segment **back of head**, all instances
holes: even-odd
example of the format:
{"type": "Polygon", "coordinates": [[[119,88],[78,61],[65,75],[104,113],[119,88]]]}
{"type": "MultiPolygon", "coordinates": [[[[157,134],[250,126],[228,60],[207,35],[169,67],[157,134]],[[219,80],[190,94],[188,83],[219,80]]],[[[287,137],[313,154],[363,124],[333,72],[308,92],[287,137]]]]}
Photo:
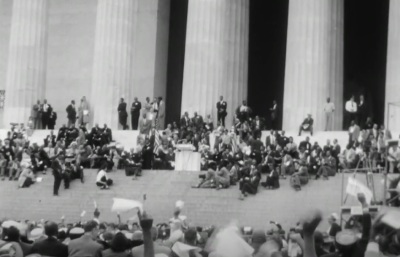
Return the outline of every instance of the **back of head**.
{"type": "Polygon", "coordinates": [[[184,234],[185,243],[186,241],[189,244],[194,245],[196,244],[197,236],[197,231],[193,228],[189,228],[184,234]]]}
{"type": "Polygon", "coordinates": [[[49,237],[56,237],[58,233],[58,225],[54,222],[47,222],[45,226],[45,234],[49,237]]]}
{"type": "Polygon", "coordinates": [[[84,229],[85,233],[91,232],[95,229],[97,228],[98,224],[98,223],[92,220],[90,221],[89,221],[85,224],[84,229]]]}
{"type": "Polygon", "coordinates": [[[18,242],[20,239],[20,233],[18,229],[19,228],[17,228],[13,226],[12,226],[8,228],[6,232],[7,241],[18,242]]]}
{"type": "Polygon", "coordinates": [[[118,233],[114,235],[114,237],[111,242],[110,247],[113,252],[123,252],[128,249],[129,245],[128,239],[126,237],[123,233],[119,232],[118,233]]]}

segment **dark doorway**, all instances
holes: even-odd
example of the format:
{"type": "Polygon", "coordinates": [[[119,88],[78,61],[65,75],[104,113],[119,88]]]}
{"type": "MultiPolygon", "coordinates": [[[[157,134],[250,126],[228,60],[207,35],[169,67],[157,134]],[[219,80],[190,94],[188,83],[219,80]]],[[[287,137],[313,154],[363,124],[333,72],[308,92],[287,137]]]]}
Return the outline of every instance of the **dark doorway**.
{"type": "MultiPolygon", "coordinates": [[[[389,0],[345,0],[344,41],[344,103],[353,95],[358,103],[360,94],[364,94],[367,105],[368,115],[372,117],[374,122],[382,125],[384,120],[385,98],[386,60],[387,50],[388,19],[389,9],[389,0]]],[[[361,125],[366,121],[358,121],[361,125]]]]}
{"type": "MultiPolygon", "coordinates": [[[[283,104],[284,80],[286,48],[288,13],[289,0],[250,0],[250,21],[249,44],[249,61],[248,84],[248,102],[255,115],[266,118],[267,122],[267,128],[270,128],[270,121],[269,108],[271,108],[273,100],[277,100],[280,110],[283,104]]],[[[279,110],[278,128],[281,128],[282,120],[282,112],[279,110]]]]}
{"type": "Polygon", "coordinates": [[[182,87],[183,81],[184,61],[187,17],[188,7],[188,0],[171,0],[170,13],[169,42],[168,57],[167,80],[166,112],[166,124],[170,123],[174,121],[179,121],[181,108],[182,87]]]}

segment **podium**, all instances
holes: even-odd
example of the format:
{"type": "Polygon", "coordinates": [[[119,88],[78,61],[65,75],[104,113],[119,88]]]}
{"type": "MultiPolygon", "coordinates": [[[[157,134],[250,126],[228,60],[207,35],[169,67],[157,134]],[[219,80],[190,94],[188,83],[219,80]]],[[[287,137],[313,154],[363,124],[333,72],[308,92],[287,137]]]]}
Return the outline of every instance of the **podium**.
{"type": "Polygon", "coordinates": [[[194,150],[194,146],[189,144],[189,145],[184,144],[182,145],[177,145],[177,150],[179,150],[175,155],[175,170],[178,171],[200,171],[201,167],[201,154],[192,150],[194,150]]]}

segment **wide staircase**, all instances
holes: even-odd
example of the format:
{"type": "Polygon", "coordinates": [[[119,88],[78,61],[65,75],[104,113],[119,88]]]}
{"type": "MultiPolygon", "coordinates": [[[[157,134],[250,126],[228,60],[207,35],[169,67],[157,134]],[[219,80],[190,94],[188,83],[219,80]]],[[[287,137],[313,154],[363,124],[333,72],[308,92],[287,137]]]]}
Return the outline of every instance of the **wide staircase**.
{"type": "MultiPolygon", "coordinates": [[[[341,204],[342,176],[341,174],[335,176],[326,181],[320,180],[312,180],[298,192],[291,188],[289,184],[289,179],[280,180],[281,188],[277,190],[266,190],[260,187],[256,196],[249,196],[243,201],[238,200],[239,192],[238,185],[223,190],[207,189],[194,189],[190,187],[198,182],[199,173],[184,171],[158,171],[144,170],[141,178],[134,180],[125,176],[124,171],[120,170],[108,174],[115,184],[108,190],[100,190],[95,184],[97,170],[89,169],[85,171],[85,184],[75,180],[71,184],[70,189],[66,190],[61,186],[58,197],[53,196],[52,191],[54,179],[49,169],[46,175],[38,175],[43,178],[42,182],[33,185],[29,188],[18,189],[16,181],[0,181],[0,219],[7,218],[39,220],[44,219],[59,221],[60,217],[64,215],[67,223],[79,221],[81,212],[86,211],[86,216],[81,220],[89,220],[93,214],[95,200],[99,207],[102,221],[117,222],[117,214],[110,212],[114,197],[141,200],[146,193],[145,209],[154,217],[156,223],[165,222],[171,217],[177,200],[183,200],[185,204],[183,214],[188,216],[190,222],[199,225],[208,225],[213,224],[224,225],[233,220],[238,220],[242,226],[256,226],[262,228],[268,224],[270,220],[278,221],[287,228],[294,225],[305,212],[313,208],[318,208],[322,210],[325,218],[332,212],[338,212],[341,204]]],[[[381,174],[374,174],[375,188],[377,196],[382,196],[382,178],[381,174]]],[[[123,222],[135,216],[135,212],[120,213],[123,222]]],[[[357,204],[357,200],[353,197],[349,197],[347,205],[357,204]]],[[[358,179],[365,184],[365,175],[357,175],[358,179]]],[[[352,175],[347,173],[342,181],[347,182],[347,177],[352,175]]],[[[327,223],[323,223],[323,227],[327,228],[327,223]]]]}

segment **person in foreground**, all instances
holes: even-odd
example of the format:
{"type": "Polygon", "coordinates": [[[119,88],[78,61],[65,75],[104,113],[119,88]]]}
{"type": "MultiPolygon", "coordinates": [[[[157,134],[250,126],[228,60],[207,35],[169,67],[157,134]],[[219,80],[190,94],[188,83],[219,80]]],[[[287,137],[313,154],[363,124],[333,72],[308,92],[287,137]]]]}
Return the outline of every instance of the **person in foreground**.
{"type": "Polygon", "coordinates": [[[57,237],[58,233],[58,226],[56,223],[52,222],[47,222],[45,225],[45,234],[47,238],[43,240],[35,242],[33,245],[31,253],[35,253],[39,254],[43,256],[62,257],[67,257],[68,255],[68,246],[65,245],[58,241],[57,237]]]}
{"type": "Polygon", "coordinates": [[[98,223],[95,221],[90,221],[85,224],[84,229],[85,233],[79,238],[73,240],[69,243],[68,248],[69,257],[79,257],[86,256],[97,257],[101,257],[102,246],[95,241],[97,237],[99,231],[98,227],[98,223]]]}

